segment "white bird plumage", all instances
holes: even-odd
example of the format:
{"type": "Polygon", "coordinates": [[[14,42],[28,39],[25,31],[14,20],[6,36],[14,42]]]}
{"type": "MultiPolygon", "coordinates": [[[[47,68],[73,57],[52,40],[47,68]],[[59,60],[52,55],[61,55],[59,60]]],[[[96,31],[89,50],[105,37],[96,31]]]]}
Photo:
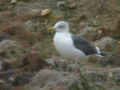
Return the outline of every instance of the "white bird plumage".
{"type": "MultiPolygon", "coordinates": [[[[60,54],[62,57],[69,58],[75,58],[76,57],[81,58],[82,56],[86,56],[85,52],[81,50],[80,49],[75,47],[75,44],[73,39],[72,38],[73,33],[72,35],[69,31],[69,26],[68,22],[62,21],[60,21],[56,23],[53,28],[56,30],[56,33],[55,33],[53,41],[54,41],[54,46],[55,44],[56,49],[60,54]]],[[[95,46],[94,49],[95,51],[96,49],[96,54],[100,54],[101,53],[99,48],[95,46]]],[[[85,48],[85,47],[83,44],[84,48],[85,48]]],[[[89,47],[92,48],[94,47],[89,47]]],[[[84,41],[83,39],[82,41],[84,41]]],[[[85,42],[87,42],[86,40],[85,42]]],[[[87,44],[89,44],[88,42],[87,44]]]]}
{"type": "Polygon", "coordinates": [[[78,56],[85,56],[85,54],[81,51],[75,48],[73,44],[73,42],[71,38],[71,34],[66,32],[62,33],[63,32],[59,33],[61,32],[56,32],[55,36],[54,37],[54,44],[56,48],[56,49],[60,54],[62,56],[66,58],[72,58],[78,56]]]}

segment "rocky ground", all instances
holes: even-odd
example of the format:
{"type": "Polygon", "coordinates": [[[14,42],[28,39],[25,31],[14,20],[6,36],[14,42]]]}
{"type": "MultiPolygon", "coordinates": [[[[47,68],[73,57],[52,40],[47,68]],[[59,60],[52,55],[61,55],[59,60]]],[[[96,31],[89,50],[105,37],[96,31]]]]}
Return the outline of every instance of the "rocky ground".
{"type": "Polygon", "coordinates": [[[119,31],[120,23],[120,1],[118,0],[85,0],[0,0],[0,90],[118,90],[120,87],[120,67],[119,69],[120,63],[120,29],[119,31]],[[107,53],[107,56],[100,58],[96,56],[90,56],[88,60],[84,61],[78,61],[78,64],[74,64],[74,59],[73,61],[62,59],[56,51],[53,45],[52,40],[53,34],[47,30],[50,26],[54,25],[58,20],[67,20],[70,24],[71,32],[79,34],[86,38],[90,41],[94,43],[101,48],[101,50],[107,53]]]}

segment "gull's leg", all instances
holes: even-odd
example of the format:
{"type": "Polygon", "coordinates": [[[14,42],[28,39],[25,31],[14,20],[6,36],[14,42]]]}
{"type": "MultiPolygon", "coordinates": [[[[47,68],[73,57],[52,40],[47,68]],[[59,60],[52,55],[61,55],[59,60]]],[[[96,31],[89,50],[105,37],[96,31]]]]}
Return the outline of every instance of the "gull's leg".
{"type": "Polygon", "coordinates": [[[79,73],[79,72],[81,65],[82,63],[83,65],[84,61],[88,60],[88,56],[81,56],[77,57],[77,55],[74,60],[74,62],[76,66],[74,69],[74,73],[76,77],[79,73]]]}
{"type": "Polygon", "coordinates": [[[74,64],[75,62],[74,74],[76,76],[78,76],[79,70],[78,68],[80,68],[76,66],[78,66],[78,60],[81,58],[75,57],[74,64]]]}

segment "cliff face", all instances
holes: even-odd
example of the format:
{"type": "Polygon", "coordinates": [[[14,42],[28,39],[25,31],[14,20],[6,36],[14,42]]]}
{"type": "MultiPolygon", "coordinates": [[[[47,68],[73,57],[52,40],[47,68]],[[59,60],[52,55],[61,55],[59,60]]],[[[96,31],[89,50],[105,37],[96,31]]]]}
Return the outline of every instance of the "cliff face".
{"type": "Polygon", "coordinates": [[[120,67],[119,69],[120,63],[119,59],[120,47],[120,29],[119,31],[120,23],[120,1],[118,0],[85,0],[0,0],[0,81],[1,85],[0,86],[0,90],[8,90],[8,88],[12,90],[34,90],[39,90],[43,89],[50,90],[52,87],[52,90],[73,90],[77,89],[88,90],[115,90],[119,89],[120,79],[119,80],[120,71],[120,67]],[[96,45],[100,47],[102,51],[106,52],[108,54],[106,57],[100,58],[93,56],[89,57],[89,60],[80,62],[76,65],[68,60],[62,59],[56,51],[53,45],[52,41],[53,33],[47,31],[47,29],[60,20],[64,20],[70,23],[71,32],[79,34],[91,41],[94,41],[96,45]],[[77,76],[74,70],[75,68],[78,68],[77,76]],[[43,70],[47,68],[49,70],[43,70]],[[42,79],[38,79],[42,77],[42,79]]]}

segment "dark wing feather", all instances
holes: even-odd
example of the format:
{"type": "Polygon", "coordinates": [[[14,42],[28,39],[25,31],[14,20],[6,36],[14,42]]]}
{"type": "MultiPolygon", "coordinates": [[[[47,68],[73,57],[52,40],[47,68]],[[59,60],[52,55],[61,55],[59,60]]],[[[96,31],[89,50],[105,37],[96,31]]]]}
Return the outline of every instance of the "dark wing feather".
{"type": "Polygon", "coordinates": [[[78,35],[72,35],[73,42],[76,48],[80,49],[82,51],[87,55],[90,55],[98,53],[97,52],[96,48],[94,47],[96,46],[91,45],[87,40],[83,38],[78,35]]]}

